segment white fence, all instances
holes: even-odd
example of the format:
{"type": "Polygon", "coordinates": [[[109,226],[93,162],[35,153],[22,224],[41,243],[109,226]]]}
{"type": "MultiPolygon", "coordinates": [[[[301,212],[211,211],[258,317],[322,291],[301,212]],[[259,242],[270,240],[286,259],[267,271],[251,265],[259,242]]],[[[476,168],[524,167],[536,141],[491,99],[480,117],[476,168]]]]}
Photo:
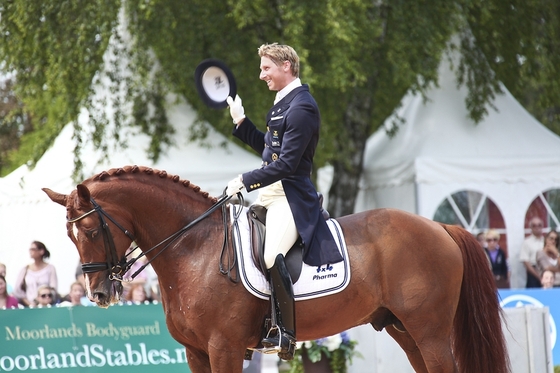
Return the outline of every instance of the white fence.
{"type": "MultiPolygon", "coordinates": [[[[550,339],[549,308],[533,307],[527,306],[516,308],[505,308],[504,332],[513,373],[553,373],[552,349],[550,339]]],[[[385,331],[377,332],[370,326],[361,326],[350,330],[352,338],[358,340],[357,350],[364,356],[353,360],[353,364],[349,368],[349,373],[414,373],[403,350],[398,345],[385,331]]]]}

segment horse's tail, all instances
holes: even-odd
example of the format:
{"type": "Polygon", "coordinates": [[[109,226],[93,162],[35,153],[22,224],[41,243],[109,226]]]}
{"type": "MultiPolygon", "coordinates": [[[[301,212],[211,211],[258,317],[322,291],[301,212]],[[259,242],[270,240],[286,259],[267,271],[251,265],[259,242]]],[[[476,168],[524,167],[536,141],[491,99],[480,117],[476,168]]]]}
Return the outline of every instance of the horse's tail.
{"type": "Polygon", "coordinates": [[[487,257],[476,239],[467,231],[460,227],[442,224],[443,227],[460,247],[463,259],[463,278],[458,308],[454,320],[453,341],[452,339],[454,355],[461,372],[496,373],[505,373],[510,372],[510,363],[501,322],[502,310],[499,304],[497,290],[487,257]]]}

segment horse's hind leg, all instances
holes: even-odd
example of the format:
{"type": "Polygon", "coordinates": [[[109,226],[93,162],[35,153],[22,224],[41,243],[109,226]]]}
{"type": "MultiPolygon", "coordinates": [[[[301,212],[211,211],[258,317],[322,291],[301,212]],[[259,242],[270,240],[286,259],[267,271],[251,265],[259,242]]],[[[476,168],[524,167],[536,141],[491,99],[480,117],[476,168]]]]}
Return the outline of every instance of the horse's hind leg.
{"type": "MultiPolygon", "coordinates": [[[[452,351],[450,334],[452,329],[452,321],[448,314],[444,312],[436,312],[422,308],[418,308],[415,316],[424,315],[423,317],[416,317],[409,319],[405,326],[410,338],[415,341],[423,359],[427,372],[432,373],[458,373],[458,369],[452,351]]],[[[429,303],[433,305],[438,303],[429,303]]]]}
{"type": "Polygon", "coordinates": [[[408,332],[404,331],[397,330],[393,325],[387,325],[386,328],[387,333],[396,341],[405,352],[414,370],[419,373],[428,373],[428,371],[425,364],[421,353],[417,345],[408,332]]]}
{"type": "Polygon", "coordinates": [[[415,371],[419,373],[457,373],[458,371],[452,352],[448,337],[444,335],[436,336],[432,337],[424,336],[420,343],[416,343],[412,336],[407,331],[403,332],[398,330],[391,324],[386,327],[388,334],[392,336],[406,353],[409,360],[415,371]]]}
{"type": "Polygon", "coordinates": [[[445,341],[444,337],[439,337],[441,338],[425,339],[420,343],[419,348],[422,353],[427,369],[429,373],[459,373],[458,368],[453,357],[450,343],[445,341]]]}

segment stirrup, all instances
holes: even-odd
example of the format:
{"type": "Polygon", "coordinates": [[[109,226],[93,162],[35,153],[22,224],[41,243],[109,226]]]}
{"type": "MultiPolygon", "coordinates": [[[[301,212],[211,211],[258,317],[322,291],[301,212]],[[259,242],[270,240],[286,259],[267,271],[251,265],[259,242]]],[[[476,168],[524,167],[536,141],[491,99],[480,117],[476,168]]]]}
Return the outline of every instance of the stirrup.
{"type": "Polygon", "coordinates": [[[262,339],[261,343],[264,347],[269,348],[278,348],[278,351],[282,350],[281,349],[281,342],[280,344],[281,338],[278,336],[281,336],[281,331],[278,325],[273,325],[269,330],[264,338],[262,339]]]}
{"type": "Polygon", "coordinates": [[[284,360],[293,360],[296,347],[296,338],[289,333],[285,331],[283,332],[279,326],[275,324],[268,332],[265,338],[261,342],[267,352],[265,353],[277,353],[280,358],[284,360]]]}

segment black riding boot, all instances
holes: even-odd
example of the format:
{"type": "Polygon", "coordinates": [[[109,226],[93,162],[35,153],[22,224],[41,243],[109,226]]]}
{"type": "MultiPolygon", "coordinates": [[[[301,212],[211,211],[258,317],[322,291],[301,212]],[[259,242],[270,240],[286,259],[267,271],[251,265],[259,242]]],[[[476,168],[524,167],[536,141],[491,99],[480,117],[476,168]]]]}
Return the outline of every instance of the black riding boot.
{"type": "Polygon", "coordinates": [[[296,338],[295,315],[295,304],[291,279],[282,254],[278,254],[276,258],[275,263],[269,270],[271,287],[271,302],[275,302],[272,306],[272,312],[276,312],[276,324],[262,341],[263,347],[280,347],[279,357],[285,360],[291,360],[295,351],[296,338]]]}

